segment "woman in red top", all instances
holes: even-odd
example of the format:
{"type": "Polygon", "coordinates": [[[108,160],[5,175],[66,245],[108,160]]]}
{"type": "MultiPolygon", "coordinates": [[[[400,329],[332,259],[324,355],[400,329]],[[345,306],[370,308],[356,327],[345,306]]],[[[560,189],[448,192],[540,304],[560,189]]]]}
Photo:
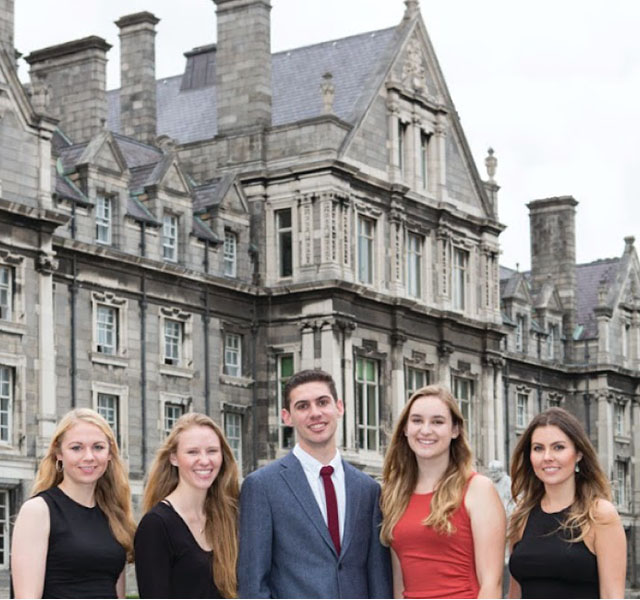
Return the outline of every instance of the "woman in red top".
{"type": "Polygon", "coordinates": [[[401,413],[385,458],[381,502],[383,517],[381,541],[391,547],[394,594],[395,598],[501,598],[506,532],[506,518],[500,498],[489,479],[472,471],[472,458],[464,427],[464,421],[455,399],[444,386],[430,385],[415,392],[401,413]]]}

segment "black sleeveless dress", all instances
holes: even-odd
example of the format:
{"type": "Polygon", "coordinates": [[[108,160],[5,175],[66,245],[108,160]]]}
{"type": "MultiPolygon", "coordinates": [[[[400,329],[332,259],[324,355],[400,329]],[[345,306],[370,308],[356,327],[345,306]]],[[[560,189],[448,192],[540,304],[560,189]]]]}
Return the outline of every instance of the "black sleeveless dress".
{"type": "Polygon", "coordinates": [[[574,543],[567,541],[571,537],[570,532],[559,528],[560,523],[565,519],[568,509],[555,513],[544,513],[538,505],[531,511],[521,540],[515,544],[509,563],[510,573],[521,586],[522,598],[599,598],[599,581],[596,556],[586,546],[583,541],[574,543]]]}
{"type": "Polygon", "coordinates": [[[90,508],[77,503],[65,494],[57,486],[38,494],[48,505],[50,516],[50,531],[43,594],[42,598],[116,598],[116,582],[125,565],[127,553],[114,537],[109,527],[108,519],[98,506],[90,508]]]}

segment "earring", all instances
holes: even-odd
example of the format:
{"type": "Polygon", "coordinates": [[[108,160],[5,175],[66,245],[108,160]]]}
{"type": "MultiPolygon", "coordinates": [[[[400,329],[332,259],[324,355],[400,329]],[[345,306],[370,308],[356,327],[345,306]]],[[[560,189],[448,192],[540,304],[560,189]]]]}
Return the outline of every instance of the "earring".
{"type": "Polygon", "coordinates": [[[61,459],[57,459],[55,463],[55,468],[58,473],[59,473],[63,471],[63,463],[61,459]]]}
{"type": "Polygon", "coordinates": [[[580,469],[579,462],[578,460],[575,465],[575,473],[580,473],[580,469]]]}

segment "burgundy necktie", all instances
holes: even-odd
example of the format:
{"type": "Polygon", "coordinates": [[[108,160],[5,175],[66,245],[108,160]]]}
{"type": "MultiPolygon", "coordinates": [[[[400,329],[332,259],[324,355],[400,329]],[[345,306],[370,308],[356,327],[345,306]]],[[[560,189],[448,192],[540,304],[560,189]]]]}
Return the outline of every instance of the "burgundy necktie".
{"type": "Polygon", "coordinates": [[[334,470],[332,466],[323,466],[320,471],[324,486],[328,521],[328,529],[338,555],[340,555],[340,536],[336,492],[331,477],[334,470]]]}

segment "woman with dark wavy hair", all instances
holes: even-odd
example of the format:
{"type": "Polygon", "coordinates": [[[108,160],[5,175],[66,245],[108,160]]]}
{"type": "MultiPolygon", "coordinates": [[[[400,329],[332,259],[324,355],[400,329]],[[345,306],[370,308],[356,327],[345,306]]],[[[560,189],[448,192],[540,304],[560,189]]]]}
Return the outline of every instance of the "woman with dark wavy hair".
{"type": "Polygon", "coordinates": [[[500,598],[504,559],[506,520],[504,508],[490,479],[473,471],[471,450],[468,443],[463,418],[457,403],[447,388],[439,385],[431,385],[415,391],[399,417],[384,461],[381,506],[383,517],[380,540],[391,547],[394,598],[500,598]]]}
{"type": "Polygon", "coordinates": [[[143,516],[135,536],[136,570],[140,598],[231,598],[236,596],[237,529],[238,471],[232,451],[219,426],[208,416],[197,413],[188,413],[179,418],[164,443],[157,452],[143,495],[143,516]]]}
{"type": "Polygon", "coordinates": [[[610,486],[592,445],[579,421],[564,409],[553,407],[535,416],[520,439],[514,451],[511,468],[512,494],[518,503],[510,518],[509,539],[512,549],[510,561],[511,582],[509,597],[514,598],[624,598],[626,563],[626,538],[617,512],[611,501],[610,486]]]}

